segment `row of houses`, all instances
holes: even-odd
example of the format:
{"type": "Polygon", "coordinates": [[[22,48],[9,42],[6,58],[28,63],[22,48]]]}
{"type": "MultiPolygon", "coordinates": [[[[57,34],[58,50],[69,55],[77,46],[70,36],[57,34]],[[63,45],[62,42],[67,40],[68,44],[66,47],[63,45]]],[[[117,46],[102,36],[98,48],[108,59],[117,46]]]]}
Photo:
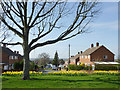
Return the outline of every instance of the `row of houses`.
{"type": "Polygon", "coordinates": [[[74,56],[72,56],[67,60],[65,62],[66,67],[68,64],[69,63],[74,65],[78,65],[82,63],[86,64],[84,65],[88,65],[103,64],[120,64],[116,62],[114,62],[114,58],[115,54],[113,53],[103,45],[100,46],[98,42],[97,42],[95,47],[92,43],[91,46],[91,47],[86,50],[83,52],[84,51],[79,52],[74,56]]]}
{"type": "MultiPolygon", "coordinates": [[[[96,45],[95,47],[92,43],[91,46],[91,47],[86,50],[83,52],[84,51],[78,52],[79,53],[74,56],[70,56],[72,57],[70,58],[69,59],[65,61],[65,66],[69,65],[68,64],[69,61],[71,63],[69,64],[77,65],[81,65],[79,64],[83,63],[86,65],[104,64],[120,64],[116,62],[114,62],[114,57],[115,55],[108,49],[103,45],[99,46],[99,44],[97,41],[96,45]]],[[[14,52],[10,49],[7,47],[6,48],[6,44],[3,44],[3,46],[0,46],[0,67],[4,69],[5,70],[9,70],[13,69],[13,64],[16,62],[21,62],[19,61],[23,60],[23,56],[19,54],[19,51],[14,51],[14,52]]]]}

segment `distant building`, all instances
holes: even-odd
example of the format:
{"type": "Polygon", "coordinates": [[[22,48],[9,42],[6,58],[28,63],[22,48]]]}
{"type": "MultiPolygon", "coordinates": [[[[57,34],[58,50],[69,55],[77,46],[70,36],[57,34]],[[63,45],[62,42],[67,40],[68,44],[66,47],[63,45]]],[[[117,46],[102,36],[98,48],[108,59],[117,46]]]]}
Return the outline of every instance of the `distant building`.
{"type": "MultiPolygon", "coordinates": [[[[103,45],[99,46],[99,42],[98,44],[97,42],[95,48],[93,44],[90,45],[92,46],[83,52],[81,51],[82,52],[78,52],[78,54],[74,56],[73,55],[70,59],[70,64],[79,65],[80,63],[84,63],[86,65],[94,65],[95,63],[100,64],[97,62],[114,62],[114,54],[108,49],[104,46],[103,45]]],[[[67,65],[69,60],[69,59],[64,63],[67,65]]],[[[115,64],[117,63],[112,63],[115,64]]]]}
{"type": "Polygon", "coordinates": [[[14,52],[7,47],[6,48],[6,44],[3,44],[3,46],[0,46],[0,50],[1,48],[0,53],[1,57],[0,58],[0,64],[4,70],[9,70],[13,69],[13,64],[16,62],[20,62],[23,58],[23,56],[19,54],[19,51],[14,51],[14,52]]]}

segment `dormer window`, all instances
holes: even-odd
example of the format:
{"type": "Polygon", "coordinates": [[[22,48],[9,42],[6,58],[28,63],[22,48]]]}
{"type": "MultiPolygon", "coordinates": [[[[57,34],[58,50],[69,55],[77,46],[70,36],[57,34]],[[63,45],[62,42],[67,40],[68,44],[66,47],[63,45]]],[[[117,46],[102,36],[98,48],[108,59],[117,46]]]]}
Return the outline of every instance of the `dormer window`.
{"type": "Polygon", "coordinates": [[[104,54],[103,59],[107,59],[108,57],[109,56],[105,55],[104,54]]]}

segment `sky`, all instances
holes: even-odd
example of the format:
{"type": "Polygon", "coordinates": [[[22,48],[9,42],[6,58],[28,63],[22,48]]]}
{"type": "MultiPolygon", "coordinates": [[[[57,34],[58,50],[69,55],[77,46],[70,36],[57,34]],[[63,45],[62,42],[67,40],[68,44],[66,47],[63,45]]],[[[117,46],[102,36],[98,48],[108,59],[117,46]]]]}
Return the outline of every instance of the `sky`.
{"type": "MultiPolygon", "coordinates": [[[[34,50],[30,53],[30,58],[38,58],[38,55],[44,52],[49,54],[51,59],[52,58],[53,58],[56,51],[58,52],[59,58],[67,58],[69,57],[69,53],[68,50],[69,50],[68,46],[70,43],[70,56],[75,55],[79,52],[81,51],[85,51],[86,49],[90,48],[91,44],[93,43],[95,47],[97,41],[100,45],[104,45],[105,46],[111,51],[115,54],[115,58],[117,58],[118,54],[118,3],[116,2],[101,2],[101,10],[99,14],[93,21],[89,26],[90,26],[89,31],[91,32],[87,33],[81,34],[73,38],[66,41],[61,41],[57,43],[41,47],[34,50]]],[[[17,50],[23,55],[22,47],[20,46],[7,46],[14,51],[15,50],[17,50]]],[[[66,17],[66,24],[69,21],[66,17]]]]}

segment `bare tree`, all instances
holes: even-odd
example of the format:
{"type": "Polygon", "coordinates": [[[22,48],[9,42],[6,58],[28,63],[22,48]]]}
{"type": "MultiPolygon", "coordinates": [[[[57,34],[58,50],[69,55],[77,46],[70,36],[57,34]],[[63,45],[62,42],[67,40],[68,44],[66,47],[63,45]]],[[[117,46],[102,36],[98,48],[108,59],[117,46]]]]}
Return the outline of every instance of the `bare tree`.
{"type": "Polygon", "coordinates": [[[68,2],[60,2],[59,0],[55,2],[32,2],[28,2],[28,0],[21,2],[18,0],[15,1],[17,2],[6,2],[3,0],[1,2],[2,11],[3,9],[5,16],[5,18],[1,18],[2,23],[8,27],[10,32],[11,31],[14,32],[16,34],[16,38],[18,37],[22,39],[22,42],[16,41],[18,42],[12,43],[5,43],[8,45],[20,45],[23,47],[24,59],[23,79],[25,80],[30,78],[29,75],[29,65],[30,67],[29,60],[29,56],[30,52],[36,48],[44,46],[49,44],[53,44],[59,41],[63,41],[71,38],[76,36],[76,35],[84,33],[85,31],[86,26],[90,23],[91,19],[95,16],[98,10],[96,9],[97,1],[95,0],[91,0],[91,2],[86,0],[84,0],[81,2],[70,3],[68,2]],[[45,37],[47,36],[58,29],[57,33],[58,32],[59,32],[58,36],[55,38],[46,40],[46,41],[41,42],[40,40],[45,37]],[[65,20],[63,20],[71,15],[72,17],[70,21],[72,21],[70,23],[65,20]],[[69,23],[63,29],[62,26],[61,22],[64,24],[69,23]]]}
{"type": "Polygon", "coordinates": [[[43,53],[39,54],[38,58],[39,56],[38,65],[45,65],[49,63],[50,59],[50,58],[49,54],[45,53],[43,53]]]}

